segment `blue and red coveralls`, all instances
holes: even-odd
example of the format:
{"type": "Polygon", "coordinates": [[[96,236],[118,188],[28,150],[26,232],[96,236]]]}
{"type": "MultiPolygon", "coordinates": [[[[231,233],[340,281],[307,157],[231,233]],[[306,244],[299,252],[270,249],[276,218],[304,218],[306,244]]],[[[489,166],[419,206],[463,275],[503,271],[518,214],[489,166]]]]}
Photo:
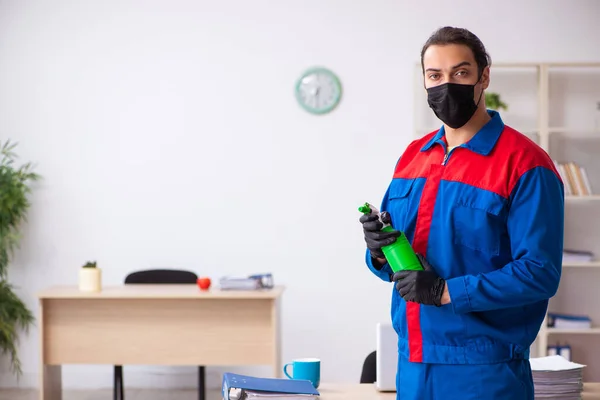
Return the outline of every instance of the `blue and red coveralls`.
{"type": "MultiPolygon", "coordinates": [[[[399,338],[399,356],[397,380],[397,398],[402,400],[455,399],[533,400],[533,386],[528,359],[530,346],[535,339],[546,312],[549,298],[556,293],[561,275],[564,221],[564,187],[553,161],[545,152],[527,137],[505,125],[497,112],[488,110],[491,120],[468,142],[451,150],[447,156],[444,128],[412,142],[399,159],[391,182],[382,201],[381,210],[390,212],[393,226],[406,234],[415,251],[424,255],[436,272],[446,281],[452,303],[438,307],[404,301],[394,287],[392,298],[392,321],[399,338]]],[[[371,271],[385,281],[390,281],[391,269],[387,263],[377,271],[367,249],[366,262],[371,271]]]]}

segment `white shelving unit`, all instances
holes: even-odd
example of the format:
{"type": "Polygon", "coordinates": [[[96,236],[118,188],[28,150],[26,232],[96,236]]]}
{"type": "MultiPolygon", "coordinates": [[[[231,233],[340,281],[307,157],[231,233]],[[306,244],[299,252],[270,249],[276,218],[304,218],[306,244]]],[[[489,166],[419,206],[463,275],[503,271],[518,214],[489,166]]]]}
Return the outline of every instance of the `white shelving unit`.
{"type": "MultiPolygon", "coordinates": [[[[600,257],[600,63],[493,63],[491,69],[491,83],[487,91],[499,93],[503,101],[508,104],[508,110],[499,110],[504,122],[532,139],[558,162],[574,162],[585,167],[590,180],[593,194],[584,196],[565,196],[565,248],[590,251],[600,257]]],[[[565,262],[558,294],[550,300],[549,312],[589,315],[592,321],[592,329],[559,329],[547,327],[545,320],[532,349],[532,356],[546,356],[548,344],[567,343],[572,347],[572,360],[588,365],[584,372],[585,380],[600,381],[600,306],[600,259],[589,262],[565,262]]],[[[441,124],[427,105],[421,67],[419,63],[415,69],[415,95],[414,114],[415,136],[420,137],[439,128],[441,124]]]]}

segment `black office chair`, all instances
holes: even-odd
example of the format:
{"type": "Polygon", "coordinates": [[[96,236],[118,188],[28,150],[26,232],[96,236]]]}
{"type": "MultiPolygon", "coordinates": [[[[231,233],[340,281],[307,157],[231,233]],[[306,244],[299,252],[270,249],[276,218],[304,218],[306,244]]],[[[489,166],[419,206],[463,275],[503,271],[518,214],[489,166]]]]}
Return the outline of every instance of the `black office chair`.
{"type": "Polygon", "coordinates": [[[375,383],[376,379],[376,351],[374,351],[368,355],[364,361],[361,375],[360,380],[360,384],[367,383],[375,383]]]}
{"type": "MultiPolygon", "coordinates": [[[[196,284],[198,278],[196,274],[189,271],[165,269],[156,269],[152,270],[146,270],[130,273],[125,279],[125,284],[196,284]]],[[[124,400],[123,379],[123,369],[121,365],[114,365],[114,400],[124,400]]],[[[205,366],[198,366],[198,396],[199,400],[206,400],[205,379],[205,366]]]]}

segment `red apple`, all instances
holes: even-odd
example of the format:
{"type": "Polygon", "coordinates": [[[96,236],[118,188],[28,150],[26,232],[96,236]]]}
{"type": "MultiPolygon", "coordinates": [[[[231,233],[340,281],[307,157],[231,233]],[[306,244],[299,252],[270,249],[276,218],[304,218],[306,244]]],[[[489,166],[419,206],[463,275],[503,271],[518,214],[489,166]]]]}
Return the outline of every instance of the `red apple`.
{"type": "Polygon", "coordinates": [[[200,289],[203,290],[208,290],[211,284],[211,279],[207,277],[201,277],[197,279],[197,283],[200,289]]]}

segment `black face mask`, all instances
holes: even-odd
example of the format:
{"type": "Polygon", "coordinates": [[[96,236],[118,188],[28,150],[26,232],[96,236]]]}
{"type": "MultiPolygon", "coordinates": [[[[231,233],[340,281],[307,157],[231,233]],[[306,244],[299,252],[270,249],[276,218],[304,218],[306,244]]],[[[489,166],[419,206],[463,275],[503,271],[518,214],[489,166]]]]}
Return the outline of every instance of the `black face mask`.
{"type": "Polygon", "coordinates": [[[450,127],[454,129],[460,128],[467,123],[476,111],[483,92],[482,90],[477,103],[473,102],[475,85],[470,85],[451,83],[446,83],[441,85],[433,87],[427,89],[428,99],[428,103],[437,117],[450,127]]]}

